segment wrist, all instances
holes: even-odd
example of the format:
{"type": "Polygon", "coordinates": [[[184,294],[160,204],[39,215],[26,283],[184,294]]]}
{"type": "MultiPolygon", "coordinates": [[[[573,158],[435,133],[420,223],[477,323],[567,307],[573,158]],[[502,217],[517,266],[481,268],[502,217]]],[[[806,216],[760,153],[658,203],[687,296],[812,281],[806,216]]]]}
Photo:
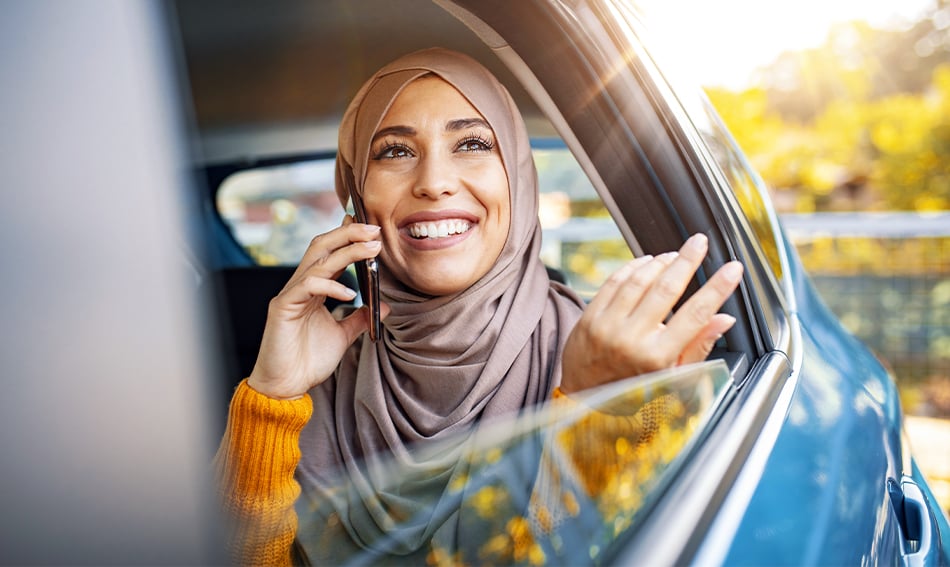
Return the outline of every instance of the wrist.
{"type": "Polygon", "coordinates": [[[280,388],[276,388],[271,382],[260,379],[253,371],[251,375],[247,380],[247,385],[256,392],[269,398],[280,401],[288,401],[297,400],[303,397],[304,393],[299,393],[287,392],[280,388]]]}

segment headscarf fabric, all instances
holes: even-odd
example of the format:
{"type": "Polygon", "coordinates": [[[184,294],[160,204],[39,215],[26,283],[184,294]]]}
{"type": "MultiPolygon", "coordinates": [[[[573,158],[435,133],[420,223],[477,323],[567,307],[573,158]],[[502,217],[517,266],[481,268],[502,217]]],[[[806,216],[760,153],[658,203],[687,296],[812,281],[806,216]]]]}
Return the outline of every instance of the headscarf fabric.
{"type": "Polygon", "coordinates": [[[479,422],[511,414],[547,399],[561,380],[560,356],[568,334],[580,316],[584,303],[569,289],[550,280],[539,258],[541,231],[538,219],[539,189],[526,126],[509,92],[486,68],[468,56],[438,47],[406,55],[380,69],[361,87],[345,113],[340,127],[335,189],[345,206],[350,189],[362,194],[372,138],[394,100],[410,82],[427,75],[436,75],[462,94],[492,127],[509,182],[511,219],[507,241],[491,270],[472,286],[453,295],[432,297],[408,288],[380,267],[381,297],[392,309],[377,343],[361,338],[349,349],[334,375],[311,391],[315,414],[300,438],[302,457],[296,474],[306,496],[297,507],[301,522],[298,538],[312,559],[327,557],[307,543],[324,539],[308,530],[325,530],[327,522],[341,527],[355,546],[369,550],[387,543],[383,552],[408,556],[418,551],[435,533],[452,525],[453,507],[440,496],[460,473],[458,462],[463,441],[479,422]],[[426,479],[393,488],[394,474],[426,479]]]}

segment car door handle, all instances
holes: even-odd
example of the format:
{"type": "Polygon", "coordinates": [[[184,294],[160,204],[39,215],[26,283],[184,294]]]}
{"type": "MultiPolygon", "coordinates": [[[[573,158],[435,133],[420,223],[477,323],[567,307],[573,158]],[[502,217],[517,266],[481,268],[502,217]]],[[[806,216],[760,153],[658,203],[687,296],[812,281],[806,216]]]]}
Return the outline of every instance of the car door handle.
{"type": "Polygon", "coordinates": [[[900,502],[900,508],[897,515],[901,526],[901,544],[903,564],[909,567],[924,567],[937,564],[939,560],[939,549],[932,548],[935,544],[939,546],[939,541],[934,539],[934,535],[937,531],[936,520],[924,495],[919,486],[910,477],[904,476],[901,482],[899,494],[891,493],[892,501],[896,508],[898,504],[895,500],[899,498],[900,502]]]}

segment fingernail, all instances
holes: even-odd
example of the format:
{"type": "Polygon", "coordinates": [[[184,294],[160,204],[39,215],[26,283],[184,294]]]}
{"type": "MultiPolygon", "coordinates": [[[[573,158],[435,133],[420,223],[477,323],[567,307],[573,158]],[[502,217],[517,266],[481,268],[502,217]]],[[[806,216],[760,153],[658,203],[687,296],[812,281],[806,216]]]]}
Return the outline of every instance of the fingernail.
{"type": "Polygon", "coordinates": [[[368,225],[364,225],[365,229],[368,233],[375,234],[380,232],[381,228],[380,226],[367,224],[368,225]]]}
{"type": "Polygon", "coordinates": [[[722,273],[726,280],[731,283],[738,283],[741,279],[743,271],[743,265],[737,261],[733,261],[728,263],[721,268],[722,273]]]}
{"type": "Polygon", "coordinates": [[[674,260],[675,258],[679,256],[678,252],[672,251],[674,252],[668,252],[658,255],[656,259],[660,260],[665,262],[674,260]]]}
{"type": "Polygon", "coordinates": [[[683,246],[704,254],[708,244],[708,240],[706,236],[701,233],[697,233],[689,238],[683,246]]]}
{"type": "Polygon", "coordinates": [[[355,290],[348,288],[347,287],[344,291],[344,295],[347,297],[351,298],[355,298],[357,294],[355,290]]]}
{"type": "Polygon", "coordinates": [[[373,241],[368,241],[364,243],[368,248],[373,249],[378,249],[382,246],[382,242],[378,240],[371,240],[373,241]]]}

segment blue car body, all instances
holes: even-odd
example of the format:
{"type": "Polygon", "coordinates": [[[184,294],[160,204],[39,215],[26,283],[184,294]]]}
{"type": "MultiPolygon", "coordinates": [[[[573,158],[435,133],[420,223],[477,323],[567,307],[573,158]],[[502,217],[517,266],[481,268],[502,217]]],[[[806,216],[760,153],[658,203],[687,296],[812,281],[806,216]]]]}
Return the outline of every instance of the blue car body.
{"type": "Polygon", "coordinates": [[[917,467],[904,437],[900,401],[894,380],[873,353],[848,332],[822,302],[797,258],[794,248],[786,238],[785,246],[789,261],[796,308],[794,314],[800,325],[805,352],[788,412],[725,560],[727,564],[746,565],[783,564],[816,565],[900,564],[903,560],[916,565],[941,565],[949,562],[950,530],[946,518],[917,467]],[[915,549],[908,548],[907,539],[919,540],[920,535],[902,533],[901,515],[919,514],[919,523],[910,522],[929,536],[915,549]],[[911,502],[899,487],[903,484],[919,487],[911,502]]]}

